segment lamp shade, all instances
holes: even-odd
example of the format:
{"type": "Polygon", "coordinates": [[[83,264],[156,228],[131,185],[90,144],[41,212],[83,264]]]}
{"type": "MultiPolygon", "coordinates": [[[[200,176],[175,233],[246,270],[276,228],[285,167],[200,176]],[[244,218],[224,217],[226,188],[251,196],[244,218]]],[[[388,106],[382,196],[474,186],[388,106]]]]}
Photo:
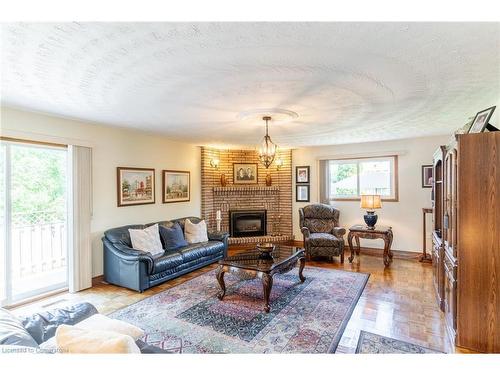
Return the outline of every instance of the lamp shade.
{"type": "Polygon", "coordinates": [[[361,195],[361,208],[369,210],[378,209],[382,207],[381,203],[381,199],[380,195],[361,195]]]}

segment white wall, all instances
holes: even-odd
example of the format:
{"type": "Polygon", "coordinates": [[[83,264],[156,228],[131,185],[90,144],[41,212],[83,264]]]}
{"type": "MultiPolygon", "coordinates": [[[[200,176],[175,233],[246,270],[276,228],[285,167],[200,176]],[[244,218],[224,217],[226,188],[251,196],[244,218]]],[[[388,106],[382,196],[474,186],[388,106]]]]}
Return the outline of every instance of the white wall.
{"type": "Polygon", "coordinates": [[[140,224],[192,215],[200,217],[201,207],[201,192],[200,183],[201,163],[200,148],[196,146],[172,141],[164,137],[141,132],[86,123],[2,107],[0,124],[2,135],[37,140],[78,144],[93,147],[93,216],[91,227],[93,258],[93,276],[101,275],[103,271],[103,262],[101,237],[104,231],[110,228],[130,224],[140,224]],[[156,196],[156,204],[125,207],[117,207],[116,166],[155,168],[156,196]],[[191,202],[165,204],[161,203],[161,169],[187,170],[191,172],[191,202]]]}
{"type": "MultiPolygon", "coordinates": [[[[430,195],[431,189],[421,187],[421,165],[432,164],[432,155],[437,147],[448,142],[450,136],[420,138],[392,141],[332,146],[299,148],[293,151],[292,155],[293,167],[293,181],[295,181],[295,166],[307,165],[311,166],[311,203],[319,202],[318,173],[318,159],[327,156],[375,154],[384,155],[393,152],[399,152],[403,153],[398,157],[399,171],[399,202],[383,202],[383,206],[377,213],[379,217],[378,224],[392,226],[394,235],[393,250],[415,251],[420,252],[422,248],[422,207],[431,207],[430,195]]],[[[363,216],[365,212],[359,206],[359,201],[338,201],[333,204],[340,210],[340,225],[347,229],[353,224],[364,224],[363,216]]],[[[309,203],[295,202],[295,193],[294,191],[293,214],[293,226],[296,239],[303,239],[300,231],[298,209],[309,203]]],[[[361,240],[361,246],[382,248],[383,244],[381,240],[361,240]]]]}

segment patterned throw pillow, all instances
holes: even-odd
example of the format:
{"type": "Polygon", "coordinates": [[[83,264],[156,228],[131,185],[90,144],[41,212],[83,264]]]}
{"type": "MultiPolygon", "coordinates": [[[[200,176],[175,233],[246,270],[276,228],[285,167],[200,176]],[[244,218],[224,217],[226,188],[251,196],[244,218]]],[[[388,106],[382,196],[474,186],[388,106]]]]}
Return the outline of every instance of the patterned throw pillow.
{"type": "Polygon", "coordinates": [[[206,221],[202,220],[197,224],[192,223],[189,219],[185,219],[184,232],[186,241],[190,244],[204,242],[208,241],[206,221]]]}
{"type": "Polygon", "coordinates": [[[144,251],[149,252],[154,256],[159,255],[165,253],[161,243],[158,224],[155,224],[151,226],[144,229],[129,229],[129,233],[131,238],[132,247],[135,249],[144,251]]]}

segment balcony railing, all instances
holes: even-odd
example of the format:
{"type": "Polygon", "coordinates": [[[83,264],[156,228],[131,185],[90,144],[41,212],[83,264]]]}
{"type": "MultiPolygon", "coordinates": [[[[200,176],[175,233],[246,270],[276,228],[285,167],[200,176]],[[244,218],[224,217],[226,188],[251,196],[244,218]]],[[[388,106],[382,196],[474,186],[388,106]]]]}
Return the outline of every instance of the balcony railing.
{"type": "MultiPolygon", "coordinates": [[[[38,279],[37,276],[43,276],[44,279],[56,279],[65,274],[67,262],[67,239],[66,216],[65,212],[55,211],[40,211],[36,212],[15,214],[12,215],[12,230],[11,235],[12,255],[12,275],[13,281],[25,281],[38,279]]],[[[37,284],[32,286],[36,288],[37,284]]]]}

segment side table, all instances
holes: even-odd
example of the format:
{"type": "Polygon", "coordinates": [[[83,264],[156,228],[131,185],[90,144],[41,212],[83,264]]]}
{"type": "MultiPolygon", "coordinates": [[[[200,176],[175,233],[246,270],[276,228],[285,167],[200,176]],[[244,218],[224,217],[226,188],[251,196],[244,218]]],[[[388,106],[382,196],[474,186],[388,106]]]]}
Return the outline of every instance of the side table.
{"type": "Polygon", "coordinates": [[[364,225],[355,225],[349,228],[348,241],[349,246],[351,253],[350,257],[348,258],[350,263],[352,263],[355,253],[359,256],[360,249],[360,245],[359,238],[370,239],[383,239],[385,244],[383,252],[383,258],[385,266],[389,266],[392,261],[393,255],[391,248],[392,243],[393,239],[392,227],[388,226],[376,226],[373,230],[364,225]],[[357,246],[358,247],[354,248],[352,241],[354,237],[357,246]]]}

